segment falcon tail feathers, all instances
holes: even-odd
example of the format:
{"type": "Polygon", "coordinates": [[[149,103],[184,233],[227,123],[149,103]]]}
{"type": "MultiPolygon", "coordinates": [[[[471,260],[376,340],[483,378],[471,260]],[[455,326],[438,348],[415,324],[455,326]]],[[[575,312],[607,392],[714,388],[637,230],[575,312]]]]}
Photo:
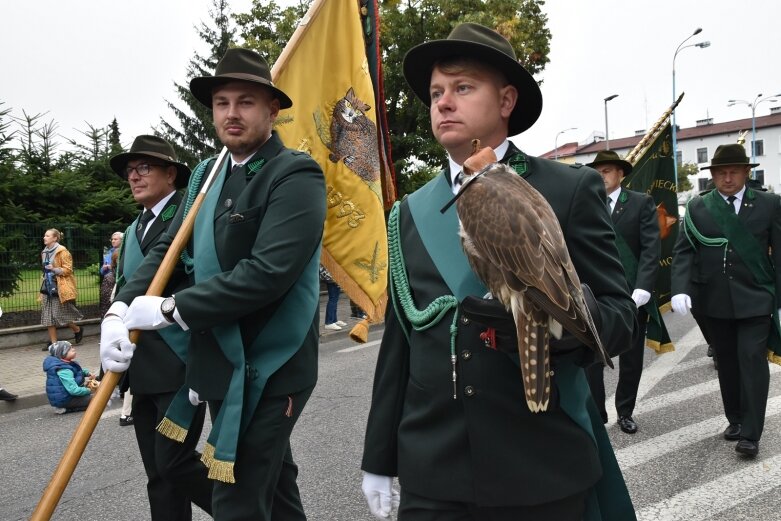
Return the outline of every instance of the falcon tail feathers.
{"type": "Polygon", "coordinates": [[[526,401],[530,411],[535,412],[547,411],[549,403],[552,385],[550,367],[548,314],[520,295],[512,295],[511,306],[516,325],[522,379],[526,401]]]}

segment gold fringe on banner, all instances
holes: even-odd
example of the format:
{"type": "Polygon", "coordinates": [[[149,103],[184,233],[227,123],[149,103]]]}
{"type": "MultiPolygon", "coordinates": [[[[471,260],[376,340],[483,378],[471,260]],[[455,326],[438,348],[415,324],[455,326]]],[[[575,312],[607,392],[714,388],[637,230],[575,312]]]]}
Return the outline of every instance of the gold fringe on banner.
{"type": "Polygon", "coordinates": [[[781,365],[781,356],[775,354],[772,350],[768,350],[768,358],[769,362],[774,363],[778,365],[781,365]]]}
{"type": "Polygon", "coordinates": [[[165,416],[156,428],[159,433],[168,438],[178,442],[183,443],[187,435],[188,430],[181,427],[166,417],[165,416]]]}
{"type": "Polygon", "coordinates": [[[670,342],[663,344],[657,341],[646,339],[645,346],[655,351],[657,355],[675,351],[674,345],[670,342]]]}

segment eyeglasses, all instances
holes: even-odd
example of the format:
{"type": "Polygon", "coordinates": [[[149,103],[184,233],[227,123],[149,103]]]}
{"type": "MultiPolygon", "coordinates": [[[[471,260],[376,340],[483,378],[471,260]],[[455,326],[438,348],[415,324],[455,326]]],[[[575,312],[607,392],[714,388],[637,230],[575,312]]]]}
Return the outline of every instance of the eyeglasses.
{"type": "Polygon", "coordinates": [[[135,171],[141,176],[146,176],[150,174],[152,167],[164,167],[167,165],[161,164],[140,163],[134,167],[128,166],[125,167],[125,173],[128,178],[132,172],[135,171]]]}

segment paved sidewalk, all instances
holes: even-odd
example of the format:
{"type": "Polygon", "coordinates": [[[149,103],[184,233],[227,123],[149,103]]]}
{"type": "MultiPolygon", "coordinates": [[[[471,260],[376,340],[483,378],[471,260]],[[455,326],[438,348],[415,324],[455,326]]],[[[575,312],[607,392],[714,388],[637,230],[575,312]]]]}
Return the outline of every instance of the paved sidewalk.
{"type": "MultiPolygon", "coordinates": [[[[42,361],[49,353],[42,351],[43,343],[19,347],[0,349],[0,386],[20,397],[12,402],[0,401],[0,414],[8,413],[16,410],[48,404],[44,389],[45,383],[45,375],[42,369],[42,361]]],[[[341,331],[332,331],[323,329],[327,294],[320,294],[320,324],[321,342],[329,339],[346,338],[357,320],[350,318],[350,307],[349,300],[342,291],[337,310],[339,319],[348,324],[341,331]]],[[[84,367],[97,374],[100,368],[98,327],[85,328],[86,334],[81,344],[76,346],[77,354],[76,360],[84,367]]],[[[66,328],[59,330],[60,339],[73,341],[73,333],[66,328]]]]}

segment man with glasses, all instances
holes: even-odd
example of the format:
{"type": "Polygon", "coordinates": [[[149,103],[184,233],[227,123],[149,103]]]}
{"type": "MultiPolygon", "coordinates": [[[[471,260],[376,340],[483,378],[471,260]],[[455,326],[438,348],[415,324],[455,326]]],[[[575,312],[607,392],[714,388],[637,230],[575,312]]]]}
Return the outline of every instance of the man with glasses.
{"type": "MultiPolygon", "coordinates": [[[[125,375],[133,395],[132,414],[136,436],[148,480],[147,491],[153,520],[189,520],[192,516],[191,501],[210,514],[212,485],[207,476],[208,471],[196,450],[205,417],[205,405],[196,407],[192,424],[181,444],[156,431],[175,395],[184,385],[187,348],[189,335],[176,325],[164,331],[141,331],[133,365],[125,375]]],[[[117,285],[119,289],[130,279],[147,254],[165,234],[182,202],[182,196],[176,189],[186,187],[191,169],[179,162],[171,145],[161,138],[143,134],[135,139],[129,152],[116,155],[109,160],[113,171],[127,180],[134,198],[144,209],[125,233],[117,268],[117,285]]],[[[187,285],[182,276],[174,276],[163,294],[170,295],[187,285]]]]}
{"type": "MultiPolygon", "coordinates": [[[[292,107],[293,101],[272,82],[269,65],[263,57],[250,49],[229,48],[217,65],[214,75],[192,78],[190,93],[212,112],[217,135],[229,153],[217,170],[194,220],[192,239],[180,257],[188,272],[189,286],[166,298],[144,295],[175,234],[192,211],[189,196],[163,240],[151,251],[133,279],[118,294],[101,327],[101,353],[104,363],[122,370],[130,364],[134,347],[128,340],[128,329],[165,331],[177,325],[191,331],[187,364],[187,380],[190,401],[176,399],[165,418],[182,430],[184,406],[207,400],[213,425],[202,455],[214,484],[212,511],[214,520],[305,520],[289,437],[316,384],[319,334],[319,262],[326,208],[326,190],[322,170],[308,154],[287,148],[272,128],[281,110],[292,107]]],[[[190,195],[200,191],[217,160],[210,157],[195,168],[188,188],[190,195]]]]}

